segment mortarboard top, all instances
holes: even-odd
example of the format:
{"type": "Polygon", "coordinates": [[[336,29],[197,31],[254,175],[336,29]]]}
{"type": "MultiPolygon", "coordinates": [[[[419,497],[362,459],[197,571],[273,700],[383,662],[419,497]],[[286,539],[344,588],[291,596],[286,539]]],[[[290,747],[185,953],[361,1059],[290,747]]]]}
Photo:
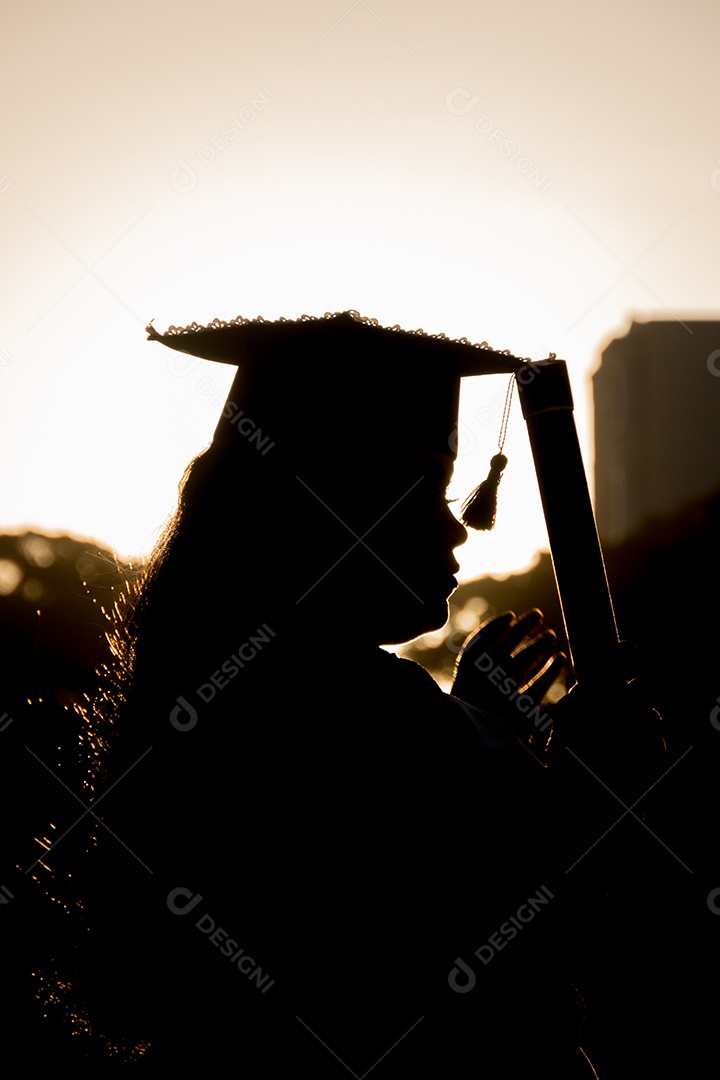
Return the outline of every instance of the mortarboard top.
{"type": "MultiPolygon", "coordinates": [[[[193,323],[185,327],[170,326],[165,334],[159,334],[151,324],[146,328],[150,339],[191,355],[231,365],[249,364],[284,359],[293,363],[310,358],[293,356],[298,349],[312,350],[312,362],[319,367],[339,361],[335,349],[342,347],[372,349],[376,358],[382,357],[382,362],[413,366],[429,377],[432,371],[452,370],[457,376],[513,372],[524,362],[505,350],[501,352],[491,349],[486,342],[474,344],[465,339],[452,339],[443,334],[426,334],[423,330],[407,331],[398,326],[382,327],[376,319],[365,318],[353,310],[339,313],[326,313],[323,317],[303,316],[297,320],[279,319],[275,321],[238,317],[228,322],[217,319],[206,327],[193,323]]],[[[370,363],[371,354],[365,357],[370,363]]]]}
{"type": "Polygon", "coordinates": [[[261,317],[252,320],[239,317],[228,322],[217,319],[205,328],[193,323],[186,327],[171,327],[160,335],[151,324],[147,328],[149,338],[176,350],[217,362],[248,368],[260,365],[271,369],[270,378],[274,381],[300,372],[308,386],[333,372],[336,376],[345,369],[348,360],[360,361],[367,377],[377,377],[379,372],[408,379],[444,382],[448,374],[452,377],[515,372],[524,361],[505,351],[492,350],[486,343],[474,344],[465,339],[451,339],[443,334],[431,335],[421,330],[405,331],[398,326],[383,327],[376,320],[362,317],[357,312],[349,311],[317,317],[303,316],[297,320],[266,321],[261,317]]]}
{"type": "Polygon", "coordinates": [[[430,452],[455,456],[460,379],[465,376],[514,372],[525,362],[506,351],[500,352],[482,344],[388,326],[350,311],[294,320],[234,319],[229,322],[217,320],[207,326],[170,327],[164,335],[148,325],[148,338],[185,353],[239,368],[212,442],[225,441],[239,408],[280,447],[284,444],[298,466],[341,472],[430,452]]]}

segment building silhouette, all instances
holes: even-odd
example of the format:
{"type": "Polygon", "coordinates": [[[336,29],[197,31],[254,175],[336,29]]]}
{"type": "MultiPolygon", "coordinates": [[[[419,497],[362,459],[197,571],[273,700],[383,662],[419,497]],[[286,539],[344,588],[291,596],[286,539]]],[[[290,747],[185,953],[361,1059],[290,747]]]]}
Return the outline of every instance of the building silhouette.
{"type": "Polygon", "coordinates": [[[605,543],[619,543],[652,520],[678,513],[683,507],[720,491],[720,321],[655,320],[646,322],[632,322],[626,336],[613,339],[601,353],[601,365],[593,377],[595,433],[595,507],[599,533],[605,543]]]}

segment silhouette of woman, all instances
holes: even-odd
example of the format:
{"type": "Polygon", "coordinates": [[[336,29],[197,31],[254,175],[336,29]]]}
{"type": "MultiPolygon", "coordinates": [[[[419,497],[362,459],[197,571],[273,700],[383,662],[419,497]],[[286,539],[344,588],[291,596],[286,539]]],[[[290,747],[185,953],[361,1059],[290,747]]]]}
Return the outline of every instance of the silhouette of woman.
{"type": "MultiPolygon", "coordinates": [[[[59,950],[42,990],[61,1031],[81,1031],[74,1054],[134,1062],[140,1073],[177,1066],[211,1069],[228,1061],[244,1075],[273,1077],[304,1070],[315,1076],[433,1077],[541,1075],[588,1078],[595,1074],[579,1044],[577,998],[568,978],[560,930],[565,914],[555,801],[541,762],[490,712],[443,693],[422,669],[381,649],[443,626],[458,567],[453,552],[467,537],[445,500],[455,455],[460,376],[515,369],[515,358],[462,342],[391,329],[348,313],[294,322],[238,321],[150,336],[166,345],[239,368],[211,445],[191,464],[183,481],[177,513],[130,595],[115,634],[113,685],[87,715],[89,734],[109,749],[92,775],[102,803],[76,879],[83,902],[81,941],[59,950]]],[[[539,620],[506,617],[485,640],[502,658],[538,636],[539,620]]],[[[526,654],[528,682],[554,657],[554,638],[545,636],[526,654]]]]}

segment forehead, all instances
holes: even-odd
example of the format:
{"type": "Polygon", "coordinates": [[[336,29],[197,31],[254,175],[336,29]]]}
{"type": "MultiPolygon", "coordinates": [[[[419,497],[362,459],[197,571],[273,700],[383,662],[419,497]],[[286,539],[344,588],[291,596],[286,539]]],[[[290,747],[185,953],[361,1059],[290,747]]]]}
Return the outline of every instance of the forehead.
{"type": "Polygon", "coordinates": [[[432,452],[411,455],[395,464],[388,467],[388,475],[409,478],[421,478],[436,481],[446,487],[451,481],[455,460],[452,455],[432,452]]]}

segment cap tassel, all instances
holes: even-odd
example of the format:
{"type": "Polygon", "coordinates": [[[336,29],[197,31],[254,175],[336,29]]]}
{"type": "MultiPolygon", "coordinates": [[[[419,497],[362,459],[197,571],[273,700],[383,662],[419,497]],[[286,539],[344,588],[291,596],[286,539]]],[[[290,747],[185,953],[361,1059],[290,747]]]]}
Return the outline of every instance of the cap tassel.
{"type": "Polygon", "coordinates": [[[477,530],[491,530],[494,526],[497,509],[497,501],[498,487],[508,460],[503,453],[498,453],[491,459],[490,468],[487,478],[473,491],[462,506],[461,520],[462,524],[477,530]]]}
{"type": "Polygon", "coordinates": [[[503,452],[515,382],[515,372],[510,379],[506,394],[498,446],[499,451],[491,460],[488,476],[471,494],[463,504],[460,519],[462,524],[477,530],[490,530],[494,527],[497,509],[497,501],[498,487],[508,460],[503,452]]]}

